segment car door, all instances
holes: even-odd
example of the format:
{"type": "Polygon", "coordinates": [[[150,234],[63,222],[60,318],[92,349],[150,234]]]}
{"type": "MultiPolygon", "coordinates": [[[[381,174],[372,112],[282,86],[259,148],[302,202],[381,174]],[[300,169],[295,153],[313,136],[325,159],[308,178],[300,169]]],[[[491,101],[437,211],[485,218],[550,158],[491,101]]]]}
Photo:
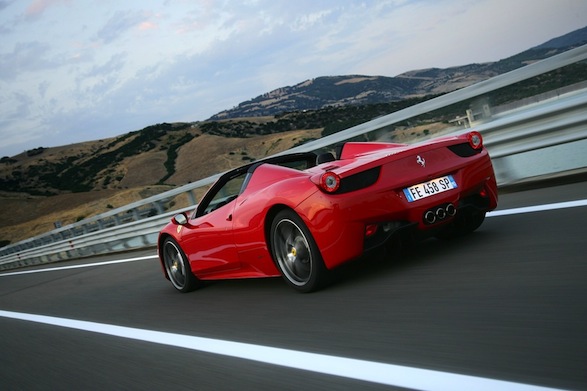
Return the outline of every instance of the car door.
{"type": "Polygon", "coordinates": [[[208,192],[198,207],[196,214],[189,221],[189,227],[182,232],[182,238],[192,270],[199,278],[211,277],[216,274],[229,272],[240,268],[234,240],[233,227],[233,214],[237,199],[245,175],[237,175],[233,177],[222,178],[208,192]]]}

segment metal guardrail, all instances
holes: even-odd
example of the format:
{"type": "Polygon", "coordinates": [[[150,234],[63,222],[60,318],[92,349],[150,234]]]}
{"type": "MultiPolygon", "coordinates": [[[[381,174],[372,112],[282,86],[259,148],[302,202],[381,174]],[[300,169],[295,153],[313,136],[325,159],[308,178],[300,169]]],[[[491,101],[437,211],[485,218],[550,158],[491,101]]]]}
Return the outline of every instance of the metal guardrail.
{"type": "Polygon", "coordinates": [[[529,155],[540,153],[539,163],[542,167],[538,171],[543,175],[579,168],[587,166],[587,154],[579,151],[584,150],[586,144],[582,140],[587,141],[587,89],[569,93],[554,99],[503,115],[488,123],[479,125],[474,128],[484,135],[484,143],[491,156],[499,186],[516,183],[529,177],[537,174],[537,167],[529,167],[533,162],[529,155]],[[576,162],[565,162],[573,152],[584,156],[576,162]],[[556,153],[552,152],[555,148],[561,150],[556,153]]]}
{"type": "MultiPolygon", "coordinates": [[[[193,190],[210,185],[222,174],[218,174],[130,204],[47,233],[0,249],[0,270],[63,260],[108,252],[118,251],[155,245],[158,231],[177,211],[165,212],[164,204],[179,195],[186,194],[192,206],[183,210],[191,210],[197,202],[193,190]]],[[[587,138],[587,91],[583,90],[557,99],[501,115],[492,121],[475,127],[484,134],[485,143],[496,166],[496,174],[500,175],[500,160],[524,152],[587,138]]],[[[565,66],[580,61],[587,59],[587,44],[560,54],[513,71],[381,117],[280,153],[315,151],[367,133],[386,128],[400,122],[461,101],[471,99],[507,86],[565,66]]],[[[506,178],[511,181],[517,178],[506,178]]]]}
{"type": "Polygon", "coordinates": [[[518,113],[509,113],[504,117],[495,119],[489,123],[476,126],[475,129],[485,134],[485,143],[488,149],[492,149],[491,154],[492,159],[498,159],[502,157],[575,141],[585,138],[587,119],[587,89],[575,92],[543,104],[528,108],[518,113]]]}

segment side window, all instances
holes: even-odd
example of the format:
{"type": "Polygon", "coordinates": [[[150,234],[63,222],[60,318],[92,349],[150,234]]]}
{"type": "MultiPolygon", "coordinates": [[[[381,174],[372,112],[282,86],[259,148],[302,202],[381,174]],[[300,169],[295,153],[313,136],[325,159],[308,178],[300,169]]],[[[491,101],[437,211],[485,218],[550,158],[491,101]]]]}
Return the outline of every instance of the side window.
{"type": "Polygon", "coordinates": [[[242,173],[242,174],[230,179],[221,187],[218,190],[213,196],[209,203],[205,208],[204,215],[218,209],[236,199],[240,192],[243,183],[245,179],[246,173],[242,173]]]}
{"type": "Polygon", "coordinates": [[[213,198],[211,204],[218,202],[221,202],[229,198],[235,199],[240,192],[243,183],[245,178],[245,173],[231,179],[221,188],[219,190],[213,198]]]}
{"type": "Polygon", "coordinates": [[[266,164],[273,164],[297,170],[303,170],[315,166],[316,162],[316,155],[313,153],[301,153],[297,154],[280,156],[245,165],[222,175],[216,183],[209,189],[200,202],[191,217],[196,218],[214,211],[233,201],[247,185],[257,167],[266,164]]]}

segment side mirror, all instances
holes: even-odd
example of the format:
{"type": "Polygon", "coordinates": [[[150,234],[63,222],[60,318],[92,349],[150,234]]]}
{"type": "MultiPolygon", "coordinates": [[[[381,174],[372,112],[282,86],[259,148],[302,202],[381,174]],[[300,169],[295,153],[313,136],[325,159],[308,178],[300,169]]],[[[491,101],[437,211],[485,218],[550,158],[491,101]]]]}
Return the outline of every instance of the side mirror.
{"type": "Polygon", "coordinates": [[[187,225],[188,223],[188,219],[185,213],[178,213],[180,214],[176,214],[172,219],[172,222],[179,225],[187,225]]]}

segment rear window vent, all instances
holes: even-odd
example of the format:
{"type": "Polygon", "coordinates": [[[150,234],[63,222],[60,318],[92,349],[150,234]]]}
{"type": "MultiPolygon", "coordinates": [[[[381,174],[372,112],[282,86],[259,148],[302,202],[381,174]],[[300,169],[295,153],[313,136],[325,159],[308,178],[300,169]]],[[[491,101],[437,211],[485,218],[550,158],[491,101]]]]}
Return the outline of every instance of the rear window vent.
{"type": "Polygon", "coordinates": [[[379,166],[358,173],[342,179],[340,187],[336,192],[336,194],[339,194],[359,190],[367,187],[372,185],[376,182],[379,177],[380,172],[380,168],[379,166]]]}

